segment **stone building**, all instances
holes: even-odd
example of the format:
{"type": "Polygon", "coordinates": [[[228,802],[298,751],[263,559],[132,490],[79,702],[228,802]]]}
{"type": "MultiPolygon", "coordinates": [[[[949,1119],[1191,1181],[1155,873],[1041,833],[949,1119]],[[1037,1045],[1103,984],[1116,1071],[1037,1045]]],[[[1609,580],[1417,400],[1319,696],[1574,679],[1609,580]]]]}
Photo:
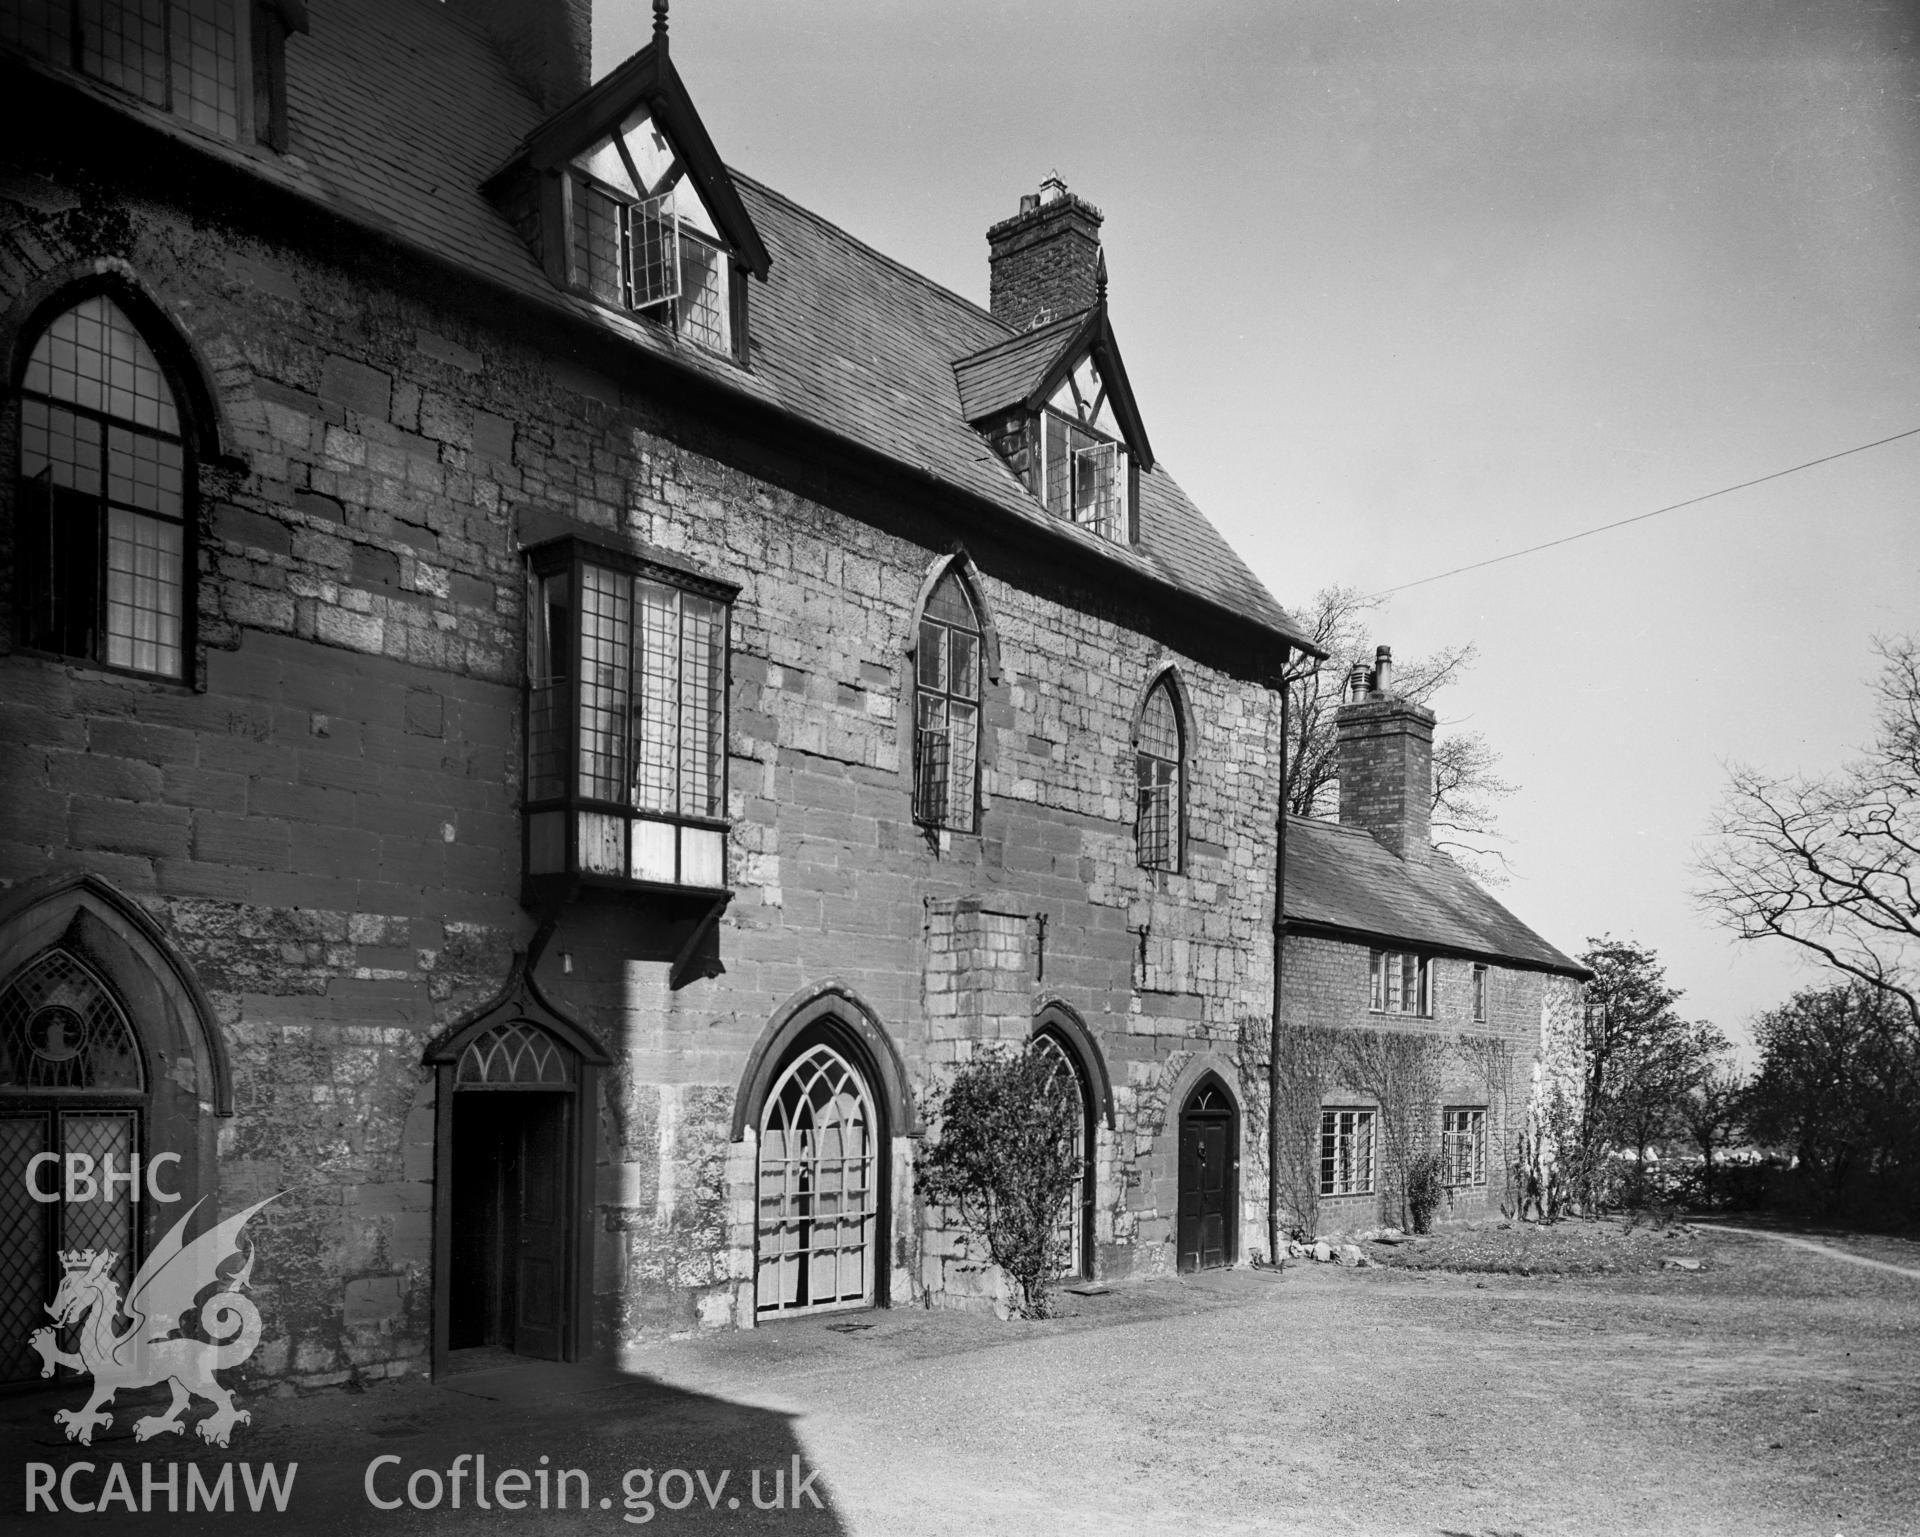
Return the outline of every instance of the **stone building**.
{"type": "Polygon", "coordinates": [[[1102,1276],[1238,1262],[1263,1239],[1265,1185],[1241,1039],[1272,1008],[1282,667],[1304,641],[1154,456],[1108,317],[1099,210],[1052,182],[989,232],[990,309],[943,290],[722,161],[658,26],[651,46],[591,87],[585,0],[54,0],[0,9],[0,78],[19,116],[60,130],[10,138],[0,190],[0,340],[11,386],[0,421],[0,1216],[14,1242],[0,1268],[0,1380],[38,1369],[22,1342],[72,1250],[113,1250],[120,1284],[185,1213],[246,1209],[262,1338],[245,1371],[312,1385],[442,1366],[467,1348],[579,1359],[667,1330],[877,1304],[981,1302],[995,1280],[913,1193],[925,1085],[985,1042],[1044,1039],[1080,1092],[1089,1171],[1073,1216],[1073,1268],[1102,1276]]]}
{"type": "Polygon", "coordinates": [[[1529,929],[1432,844],[1431,833],[1433,711],[1395,694],[1389,650],[1380,648],[1374,669],[1357,668],[1337,713],[1338,821],[1290,817],[1286,852],[1281,1015],[1283,1019],[1281,1197],[1291,1227],[1304,1234],[1329,1234],[1406,1223],[1406,1174],[1414,1158],[1437,1157],[1443,1217],[1520,1209],[1550,1142],[1553,1097],[1577,1110],[1582,1089],[1581,983],[1591,974],[1529,929]]]}

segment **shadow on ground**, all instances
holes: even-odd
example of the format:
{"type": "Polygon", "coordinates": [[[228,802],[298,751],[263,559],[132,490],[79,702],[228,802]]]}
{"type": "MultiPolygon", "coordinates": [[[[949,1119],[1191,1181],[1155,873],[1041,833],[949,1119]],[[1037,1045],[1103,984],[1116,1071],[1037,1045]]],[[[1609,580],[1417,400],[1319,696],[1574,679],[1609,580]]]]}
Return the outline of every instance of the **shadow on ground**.
{"type": "Polygon", "coordinates": [[[518,1362],[426,1381],[386,1383],[361,1393],[327,1392],[304,1398],[253,1397],[228,1449],[207,1446],[191,1433],[136,1443],[131,1427],[146,1407],[116,1403],[114,1422],[86,1447],[67,1441],[52,1414],[85,1398],[86,1380],[63,1372],[57,1390],[8,1400],[0,1408],[6,1479],[0,1506],[46,1525],[83,1515],[98,1528],[137,1513],[142,1531],[344,1533],[623,1531],[639,1524],[672,1532],[842,1533],[825,1471],[812,1462],[790,1415],[609,1368],[518,1362]]]}

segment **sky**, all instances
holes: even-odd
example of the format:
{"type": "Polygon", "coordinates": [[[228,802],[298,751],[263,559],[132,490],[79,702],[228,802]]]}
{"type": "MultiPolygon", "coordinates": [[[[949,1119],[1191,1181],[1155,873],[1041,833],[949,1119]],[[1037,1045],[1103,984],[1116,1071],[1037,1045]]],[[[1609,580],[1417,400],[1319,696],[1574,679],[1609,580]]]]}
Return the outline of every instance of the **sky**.
{"type": "MultiPolygon", "coordinates": [[[[1910,0],[1513,0],[1056,0],[675,0],[670,21],[675,61],[722,156],[910,266],[984,305],[987,230],[1052,172],[1103,211],[1111,315],[1157,455],[1281,602],[1299,610],[1330,585],[1386,594],[1370,625],[1400,659],[1472,642],[1476,667],[1435,701],[1442,727],[1483,732],[1518,790],[1499,810],[1512,876],[1499,897],[1564,951],[1606,932],[1656,949],[1687,1013],[1742,1037],[1750,1017],[1823,980],[1780,945],[1737,944],[1692,902],[1693,864],[1733,761],[1782,772],[1831,770],[1871,738],[1872,637],[1920,629],[1920,435],[1532,555],[1431,582],[1421,579],[1670,505],[1920,426],[1920,5],[1910,0]]],[[[596,75],[648,41],[648,0],[595,0],[596,75]]]]}

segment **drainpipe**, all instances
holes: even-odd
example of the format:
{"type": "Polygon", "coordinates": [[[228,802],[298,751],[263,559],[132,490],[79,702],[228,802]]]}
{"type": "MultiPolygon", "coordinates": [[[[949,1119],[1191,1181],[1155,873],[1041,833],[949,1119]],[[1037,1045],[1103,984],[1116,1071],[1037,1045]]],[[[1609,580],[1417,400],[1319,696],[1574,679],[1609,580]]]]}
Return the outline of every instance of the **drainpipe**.
{"type": "Polygon", "coordinates": [[[1267,1085],[1268,1099],[1268,1185],[1267,1218],[1269,1262],[1278,1268],[1281,1264],[1280,1194],[1278,1146],[1281,1132],[1280,1071],[1279,1065],[1282,1024],[1282,990],[1286,920],[1284,905],[1288,817],[1288,777],[1291,685],[1283,670],[1279,767],[1279,788],[1276,836],[1275,901],[1273,928],[1273,990],[1269,1041],[1267,1085]]]}

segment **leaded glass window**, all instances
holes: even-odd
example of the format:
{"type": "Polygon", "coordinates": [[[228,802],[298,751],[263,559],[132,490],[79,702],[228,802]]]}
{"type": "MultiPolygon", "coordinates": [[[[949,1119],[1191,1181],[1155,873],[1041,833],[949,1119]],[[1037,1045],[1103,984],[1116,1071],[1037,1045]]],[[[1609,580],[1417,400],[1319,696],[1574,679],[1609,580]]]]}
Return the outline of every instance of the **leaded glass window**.
{"type": "Polygon", "coordinates": [[[533,555],[528,596],[527,870],[532,875],[578,873],[623,880],[711,889],[725,886],[726,786],[726,694],[730,589],[568,539],[533,555]]]}
{"type": "Polygon", "coordinates": [[[80,71],[139,100],[229,139],[238,137],[240,80],[241,16],[238,0],[25,0],[0,7],[0,40],[43,58],[80,71]]]}
{"type": "MultiPolygon", "coordinates": [[[[56,946],[22,967],[0,992],[0,1229],[8,1238],[0,1247],[0,1383],[38,1379],[41,1358],[27,1345],[30,1333],[48,1322],[43,1306],[57,1278],[57,1255],[65,1249],[111,1250],[116,1257],[111,1271],[124,1290],[138,1258],[136,1209],[128,1176],[141,1152],[145,1073],[134,1031],[115,996],[81,956],[56,946]],[[85,1198],[63,1199],[66,1170],[88,1182],[85,1198]]],[[[60,1332],[61,1349],[74,1349],[72,1331],[60,1332]]]]}
{"type": "Polygon", "coordinates": [[[958,574],[948,571],[927,600],[919,628],[916,656],[914,767],[914,816],[924,826],[971,832],[976,824],[981,678],[981,625],[971,598],[958,574]]]}
{"type": "Polygon", "coordinates": [[[1139,863],[1146,868],[1170,871],[1180,870],[1183,839],[1182,772],[1184,753],[1181,719],[1169,680],[1162,678],[1151,690],[1143,708],[1136,738],[1137,798],[1136,831],[1139,863]]]}
{"type": "Polygon", "coordinates": [[[16,543],[20,644],[171,679],[184,675],[190,461],[173,392],[151,347],[115,301],[100,293],[56,316],[34,346],[22,381],[19,508],[16,543]]]}

